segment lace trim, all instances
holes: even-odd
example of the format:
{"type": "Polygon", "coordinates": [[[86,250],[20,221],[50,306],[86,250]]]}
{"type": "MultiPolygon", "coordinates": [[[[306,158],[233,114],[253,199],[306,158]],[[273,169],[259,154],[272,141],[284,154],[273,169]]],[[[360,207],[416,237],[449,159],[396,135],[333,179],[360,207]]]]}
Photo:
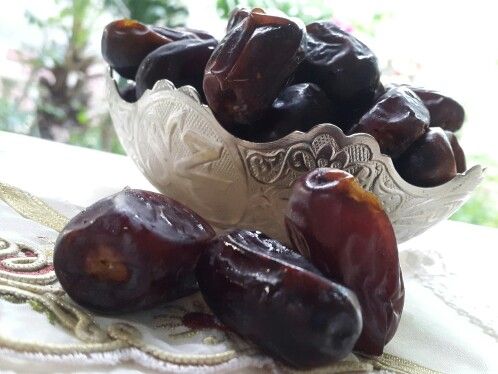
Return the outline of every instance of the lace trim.
{"type": "Polygon", "coordinates": [[[385,352],[382,356],[373,358],[369,358],[368,361],[373,365],[374,369],[379,370],[387,370],[392,371],[396,373],[403,374],[435,374],[439,373],[435,371],[414,363],[408,360],[386,353],[385,352]]]}
{"type": "MultiPolygon", "coordinates": [[[[416,257],[418,260],[416,268],[409,264],[412,277],[418,280],[421,285],[432,292],[438,298],[459,315],[465,318],[472,324],[477,327],[484,333],[493,339],[498,343],[498,331],[492,326],[498,326],[498,318],[488,318],[484,320],[476,316],[467,310],[462,308],[462,299],[454,295],[449,284],[452,284],[452,278],[455,274],[452,268],[443,261],[440,253],[433,250],[420,254],[410,250],[405,251],[405,257],[410,263],[416,257]],[[410,258],[406,256],[415,256],[410,258]]],[[[472,305],[467,302],[467,307],[472,309],[472,305]]]]}

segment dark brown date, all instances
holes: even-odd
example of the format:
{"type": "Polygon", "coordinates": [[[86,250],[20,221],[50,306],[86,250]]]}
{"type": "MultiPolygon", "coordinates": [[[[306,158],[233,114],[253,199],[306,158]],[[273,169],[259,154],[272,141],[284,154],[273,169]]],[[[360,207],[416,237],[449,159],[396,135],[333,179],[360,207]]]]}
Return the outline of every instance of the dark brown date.
{"type": "Polygon", "coordinates": [[[266,142],[277,140],[289,134],[294,131],[300,131],[305,132],[309,130],[314,126],[323,123],[330,123],[333,117],[333,107],[330,101],[324,93],[316,84],[305,83],[290,86],[284,89],[273,103],[270,109],[258,123],[258,129],[251,132],[251,141],[266,142]]]}
{"type": "Polygon", "coordinates": [[[194,34],[198,39],[210,41],[214,41],[218,44],[218,41],[214,36],[203,30],[200,30],[186,27],[182,27],[177,29],[194,34]]]}
{"type": "Polygon", "coordinates": [[[361,335],[355,346],[355,350],[372,355],[381,355],[384,347],[393,336],[399,323],[404,302],[404,289],[394,231],[389,219],[376,196],[362,188],[352,175],[344,171],[319,167],[295,182],[290,198],[285,218],[288,233],[294,246],[324,273],[330,279],[351,289],[357,296],[362,308],[363,328],[361,335]]]}
{"type": "Polygon", "coordinates": [[[197,89],[202,98],[203,96],[202,83],[203,79],[204,69],[217,44],[216,40],[182,39],[163,46],[150,53],[141,63],[136,76],[137,92],[137,97],[141,97],[146,89],[151,89],[158,80],[163,79],[167,79],[171,81],[178,87],[189,85],[197,89]]]}
{"type": "Polygon", "coordinates": [[[411,88],[423,102],[430,114],[430,127],[440,127],[443,129],[451,131],[457,131],[462,127],[465,117],[465,112],[462,106],[457,101],[438,92],[421,88],[413,87],[411,88]]]}
{"type": "Polygon", "coordinates": [[[101,43],[101,49],[103,57],[107,63],[123,77],[134,80],[139,65],[146,56],[157,48],[172,41],[171,39],[158,33],[149,27],[137,21],[128,19],[124,19],[112,22],[106,26],[103,32],[101,43]]]}
{"type": "Polygon", "coordinates": [[[173,41],[188,39],[196,39],[212,41],[217,41],[214,37],[205,31],[188,28],[182,27],[173,28],[161,26],[153,26],[152,29],[156,32],[173,41]]]}
{"type": "Polygon", "coordinates": [[[450,143],[455,159],[456,165],[456,169],[458,173],[462,173],[466,171],[467,169],[466,164],[466,160],[464,152],[458,141],[458,140],[456,136],[453,132],[449,131],[445,131],[445,133],[450,143]]]}
{"type": "Polygon", "coordinates": [[[134,82],[129,81],[123,86],[118,88],[118,91],[121,98],[126,101],[130,103],[136,102],[137,101],[136,92],[136,86],[134,82]]]}
{"type": "Polygon", "coordinates": [[[353,36],[342,30],[332,23],[324,21],[307,24],[307,53],[305,59],[297,71],[295,81],[299,83],[304,82],[311,82],[320,86],[330,98],[334,104],[343,108],[343,112],[339,120],[341,127],[345,128],[360,118],[362,114],[366,112],[373,103],[375,92],[378,86],[380,74],[377,59],[371,50],[364,44],[353,36]]]}
{"type": "Polygon", "coordinates": [[[146,191],[127,189],[112,196],[102,199],[86,209],[72,219],[57,238],[54,254],[54,269],[60,284],[70,297],[79,304],[89,309],[106,314],[115,314],[146,309],[189,294],[196,290],[194,270],[198,259],[206,244],[215,234],[209,224],[189,209],[177,202],[160,194],[146,191]]]}
{"type": "MultiPolygon", "coordinates": [[[[236,26],[246,18],[248,17],[251,12],[251,10],[250,10],[246,8],[237,8],[233,9],[229,16],[229,19],[227,24],[226,31],[228,32],[236,26]]],[[[260,8],[254,8],[252,11],[264,14],[266,14],[264,10],[260,8]]]]}
{"type": "Polygon", "coordinates": [[[394,164],[401,177],[411,184],[421,187],[431,187],[440,185],[452,179],[457,174],[456,163],[449,139],[441,128],[434,127],[429,129],[430,130],[414,143],[399,158],[394,164]]]}
{"type": "Polygon", "coordinates": [[[349,133],[367,133],[373,136],[379,144],[381,152],[395,159],[410,147],[409,146],[426,132],[429,127],[430,118],[429,113],[420,99],[408,87],[402,86],[397,86],[389,89],[365,115],[361,117],[358,124],[351,129],[349,133]]]}
{"type": "Polygon", "coordinates": [[[384,95],[387,91],[387,89],[380,81],[375,91],[374,98],[374,102],[375,102],[379,101],[380,97],[384,95]]]}
{"type": "Polygon", "coordinates": [[[206,67],[204,79],[204,90],[208,104],[222,124],[238,123],[244,125],[248,125],[260,119],[272,103],[304,57],[306,42],[305,33],[302,27],[289,19],[265,14],[252,11],[247,17],[230,31],[221,42],[211,57],[206,67]]]}
{"type": "Polygon", "coordinates": [[[355,295],[346,288],[330,281],[323,277],[318,270],[300,255],[261,233],[243,230],[235,230],[212,241],[199,260],[196,273],[200,288],[205,300],[218,319],[239,335],[254,342],[266,352],[295,367],[306,368],[324,365],[341,359],[350,353],[361,331],[361,311],[355,295]]]}

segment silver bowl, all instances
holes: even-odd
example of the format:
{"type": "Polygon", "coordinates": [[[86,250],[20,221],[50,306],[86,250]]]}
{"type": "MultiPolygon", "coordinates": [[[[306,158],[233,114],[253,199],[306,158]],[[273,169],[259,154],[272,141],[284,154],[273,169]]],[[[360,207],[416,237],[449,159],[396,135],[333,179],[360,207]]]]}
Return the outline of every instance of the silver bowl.
{"type": "Polygon", "coordinates": [[[254,143],[238,139],[223,129],[207,106],[200,103],[198,92],[188,85],[177,89],[170,81],[161,80],[135,103],[129,103],[121,99],[111,74],[106,79],[106,92],[113,123],[124,149],[151,183],[161,192],[187,205],[220,229],[235,227],[257,229],[288,243],[283,216],[293,183],[298,177],[315,168],[328,166],[345,170],[354,175],[362,186],[378,196],[391,220],[399,243],[418,235],[456,211],[467,199],[482,179],[483,169],[478,164],[443,185],[430,188],[420,188],[405,182],[396,171],[390,158],[380,153],[379,145],[372,136],[365,134],[346,135],[336,126],[322,123],[306,133],[296,132],[271,143],[254,143]]]}

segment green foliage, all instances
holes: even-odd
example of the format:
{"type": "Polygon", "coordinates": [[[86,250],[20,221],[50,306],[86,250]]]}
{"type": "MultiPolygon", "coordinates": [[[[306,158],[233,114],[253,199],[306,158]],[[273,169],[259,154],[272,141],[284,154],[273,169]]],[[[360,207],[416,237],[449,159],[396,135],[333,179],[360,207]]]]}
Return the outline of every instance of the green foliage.
{"type": "Polygon", "coordinates": [[[172,27],[179,26],[183,26],[188,15],[188,10],[181,0],[104,0],[104,6],[120,18],[131,18],[147,24],[159,24],[172,27]]]}
{"type": "MultiPolygon", "coordinates": [[[[58,7],[56,13],[47,18],[41,18],[31,12],[26,12],[26,19],[32,25],[37,27],[44,40],[39,45],[23,46],[23,51],[29,51],[24,55],[31,56],[24,61],[32,73],[27,83],[36,93],[36,108],[32,116],[40,135],[45,138],[67,141],[72,144],[101,149],[118,153],[123,153],[112,127],[108,114],[91,112],[89,107],[91,94],[90,83],[96,76],[90,76],[91,68],[99,58],[91,53],[88,47],[92,38],[100,38],[101,30],[96,30],[95,25],[102,11],[109,10],[118,17],[134,18],[142,22],[175,26],[184,24],[188,11],[181,0],[54,0],[58,7]]],[[[1,126],[12,128],[11,123],[27,123],[13,103],[1,100],[0,105],[0,119],[4,119],[1,126]]]]}
{"type": "Polygon", "coordinates": [[[76,129],[72,132],[68,142],[70,144],[99,150],[103,150],[118,154],[125,154],[124,150],[114,133],[114,131],[109,117],[105,116],[100,124],[95,126],[88,126],[82,129],[76,129]]]}
{"type": "Polygon", "coordinates": [[[371,20],[360,22],[352,22],[353,29],[357,32],[361,34],[365,34],[371,37],[375,36],[377,28],[386,18],[390,17],[390,13],[375,13],[371,16],[371,20]]]}
{"type": "Polygon", "coordinates": [[[498,228],[498,209],[496,208],[498,201],[492,197],[486,187],[480,186],[475,192],[471,199],[459,210],[450,218],[451,220],[465,222],[474,224],[494,227],[498,228]]]}
{"type": "Polygon", "coordinates": [[[490,226],[498,228],[498,162],[486,156],[477,156],[469,159],[469,165],[480,164],[486,167],[483,181],[473,194],[468,202],[450,218],[452,220],[465,222],[474,224],[490,226]]]}
{"type": "Polygon", "coordinates": [[[101,9],[94,0],[58,0],[54,1],[60,6],[58,13],[50,17],[42,19],[28,10],[25,14],[27,21],[31,24],[38,27],[44,38],[44,42],[39,46],[35,46],[38,50],[37,59],[31,62],[39,67],[52,67],[58,64],[64,63],[65,53],[68,49],[75,51],[84,50],[88,44],[94,20],[101,9]]]}
{"type": "Polygon", "coordinates": [[[32,117],[31,113],[22,110],[17,107],[14,102],[4,97],[0,97],[0,131],[7,131],[17,133],[26,134],[30,133],[31,129],[30,123],[32,122],[32,117]]]}
{"type": "Polygon", "coordinates": [[[222,18],[228,18],[232,9],[237,7],[254,8],[258,7],[266,9],[277,9],[292,17],[296,17],[301,19],[306,23],[321,19],[327,19],[332,17],[332,12],[330,8],[324,0],[305,0],[297,2],[290,0],[217,0],[216,4],[218,12],[222,18]]]}
{"type": "Polygon", "coordinates": [[[35,82],[37,91],[36,110],[36,124],[42,137],[56,139],[61,133],[60,128],[69,131],[72,127],[85,125],[79,122],[79,113],[87,108],[89,102],[90,94],[88,87],[88,71],[95,61],[95,57],[90,54],[87,49],[94,23],[98,13],[96,6],[96,0],[57,0],[58,10],[53,16],[42,19],[29,12],[25,13],[28,22],[37,27],[43,36],[43,42],[39,45],[25,47],[33,57],[25,59],[25,63],[30,67],[31,76],[27,83],[35,82]]]}

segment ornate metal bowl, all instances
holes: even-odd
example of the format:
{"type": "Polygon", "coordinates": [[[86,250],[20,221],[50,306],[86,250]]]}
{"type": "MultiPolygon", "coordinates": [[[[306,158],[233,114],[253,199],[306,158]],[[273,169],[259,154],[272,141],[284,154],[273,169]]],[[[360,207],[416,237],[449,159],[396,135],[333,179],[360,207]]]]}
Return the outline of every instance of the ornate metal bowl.
{"type": "Polygon", "coordinates": [[[363,186],[378,196],[391,220],[399,242],[403,242],[421,233],[453,213],[463,204],[482,179],[482,167],[477,165],[439,187],[421,188],[408,184],[397,173],[390,158],[380,153],[378,143],[368,134],[356,134],[348,137],[336,126],[329,124],[318,125],[307,133],[295,132],[277,141],[269,143],[252,143],[238,139],[223,129],[217,121],[208,106],[201,104],[197,90],[188,86],[177,88],[169,81],[161,80],[135,103],[129,103],[121,99],[113,79],[109,73],[106,84],[111,117],[123,147],[149,181],[161,192],[182,202],[193,209],[220,229],[234,227],[258,229],[287,242],[283,214],[294,181],[308,171],[318,167],[328,166],[345,170],[356,176],[363,186]]]}

